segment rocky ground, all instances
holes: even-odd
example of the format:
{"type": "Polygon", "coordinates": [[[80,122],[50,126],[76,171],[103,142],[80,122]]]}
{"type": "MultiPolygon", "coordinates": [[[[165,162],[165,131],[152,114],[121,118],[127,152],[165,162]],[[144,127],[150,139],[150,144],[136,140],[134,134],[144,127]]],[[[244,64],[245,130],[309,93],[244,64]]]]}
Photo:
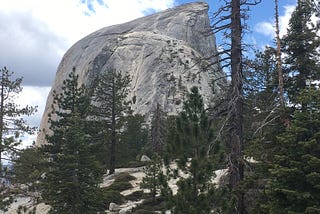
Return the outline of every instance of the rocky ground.
{"type": "MultiPolygon", "coordinates": [[[[117,168],[114,175],[105,175],[103,178],[103,183],[101,184],[101,188],[106,188],[113,184],[116,178],[121,174],[125,173],[130,175],[134,177],[134,180],[129,181],[132,186],[132,188],[124,190],[120,192],[123,197],[127,196],[135,192],[140,191],[149,192],[145,189],[141,189],[140,185],[145,175],[144,171],[144,167],[139,167],[135,168],[117,168]]],[[[17,196],[14,201],[9,208],[9,210],[3,214],[16,214],[19,206],[25,206],[28,210],[32,210],[36,206],[36,214],[47,214],[50,208],[51,207],[43,203],[36,204],[32,197],[21,196],[17,196]]],[[[121,214],[130,213],[140,204],[145,200],[141,198],[133,201],[129,200],[125,200],[123,204],[117,204],[113,202],[110,203],[109,208],[105,213],[115,214],[117,213],[121,214]]],[[[226,174],[226,170],[224,169],[222,170],[217,170],[215,175],[217,175],[213,182],[218,183],[221,177],[226,174]]],[[[177,190],[176,180],[170,180],[169,185],[175,194],[177,190]]]]}

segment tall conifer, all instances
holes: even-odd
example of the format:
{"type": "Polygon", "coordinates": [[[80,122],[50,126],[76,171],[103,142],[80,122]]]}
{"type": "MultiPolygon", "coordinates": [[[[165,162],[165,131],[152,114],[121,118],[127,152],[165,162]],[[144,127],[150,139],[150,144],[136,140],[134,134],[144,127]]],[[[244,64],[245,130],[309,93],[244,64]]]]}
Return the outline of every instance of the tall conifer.
{"type": "Polygon", "coordinates": [[[113,174],[115,172],[116,158],[116,150],[117,142],[119,139],[120,130],[124,125],[124,117],[130,113],[129,105],[126,99],[128,94],[130,80],[130,76],[126,74],[124,75],[120,72],[113,69],[110,69],[96,78],[96,85],[93,92],[93,114],[96,120],[102,121],[101,131],[103,132],[104,136],[104,144],[107,144],[109,146],[109,150],[105,157],[109,157],[109,174],[113,174]]]}
{"type": "Polygon", "coordinates": [[[19,78],[13,79],[13,72],[10,72],[6,67],[2,67],[0,71],[0,175],[1,177],[2,168],[3,152],[6,152],[8,154],[15,151],[16,146],[20,145],[19,137],[24,133],[28,133],[32,134],[35,128],[29,126],[26,122],[21,116],[30,116],[36,112],[36,107],[26,106],[22,108],[17,105],[14,100],[22,90],[22,86],[21,85],[23,78],[19,78]]]}
{"type": "Polygon", "coordinates": [[[211,182],[215,175],[214,170],[214,155],[219,151],[215,150],[207,156],[207,149],[213,138],[213,131],[209,120],[207,111],[205,110],[203,100],[197,87],[193,87],[187,97],[187,99],[184,103],[183,110],[178,116],[175,121],[176,123],[173,138],[168,142],[172,155],[176,158],[177,170],[171,169],[174,177],[179,177],[177,194],[173,198],[173,209],[175,213],[209,213],[212,207],[214,186],[211,182]]]}
{"type": "Polygon", "coordinates": [[[90,103],[85,90],[84,86],[79,86],[78,81],[78,77],[73,70],[68,79],[63,82],[62,93],[54,93],[54,98],[53,111],[49,118],[50,128],[52,134],[47,136],[48,144],[43,148],[47,155],[48,163],[48,170],[43,181],[43,197],[46,203],[51,204],[51,213],[71,213],[75,214],[86,213],[95,213],[102,210],[101,195],[99,184],[102,180],[102,173],[92,150],[92,143],[90,139],[90,133],[87,132],[88,121],[86,121],[89,104],[90,103]]]}
{"type": "Polygon", "coordinates": [[[285,72],[288,80],[286,82],[287,93],[291,104],[298,108],[302,107],[302,108],[306,107],[306,104],[302,103],[297,99],[300,92],[308,86],[315,80],[320,80],[320,67],[319,60],[320,54],[318,49],[320,45],[320,40],[317,34],[318,28],[312,22],[311,18],[315,13],[315,9],[312,5],[308,3],[308,0],[299,0],[296,8],[289,22],[289,27],[287,35],[284,36],[284,51],[286,55],[284,63],[288,66],[285,72]]]}
{"type": "Polygon", "coordinates": [[[320,92],[315,80],[319,80],[320,74],[320,68],[318,60],[319,54],[317,49],[319,46],[319,38],[316,33],[316,26],[312,25],[311,20],[315,8],[311,7],[307,0],[299,0],[296,8],[290,20],[288,33],[284,38],[284,42],[286,55],[285,62],[287,65],[286,72],[288,80],[286,86],[290,104],[293,110],[290,126],[287,126],[285,131],[277,135],[274,144],[275,148],[272,153],[273,159],[269,166],[270,177],[269,177],[265,192],[266,200],[260,207],[268,213],[320,213],[320,208],[319,200],[320,190],[319,186],[320,178],[320,146],[319,135],[320,131],[319,126],[320,116],[319,112],[320,106],[320,92]]]}

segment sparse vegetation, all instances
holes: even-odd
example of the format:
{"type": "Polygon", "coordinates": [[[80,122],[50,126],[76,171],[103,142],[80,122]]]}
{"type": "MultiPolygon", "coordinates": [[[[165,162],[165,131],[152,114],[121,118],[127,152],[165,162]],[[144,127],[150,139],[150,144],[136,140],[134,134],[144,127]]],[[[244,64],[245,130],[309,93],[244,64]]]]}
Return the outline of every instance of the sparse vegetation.
{"type": "Polygon", "coordinates": [[[113,203],[122,204],[124,201],[124,197],[120,193],[118,190],[111,190],[107,188],[103,188],[102,190],[103,194],[103,202],[106,209],[108,208],[110,203],[113,202],[113,203]]]}

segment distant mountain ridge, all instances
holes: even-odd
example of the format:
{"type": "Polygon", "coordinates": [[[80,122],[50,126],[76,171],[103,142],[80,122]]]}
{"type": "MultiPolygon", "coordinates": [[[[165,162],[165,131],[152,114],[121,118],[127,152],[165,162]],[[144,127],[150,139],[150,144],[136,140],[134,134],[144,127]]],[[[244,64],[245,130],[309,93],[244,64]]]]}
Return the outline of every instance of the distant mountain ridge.
{"type": "MultiPolygon", "coordinates": [[[[51,111],[53,89],[60,93],[63,80],[67,78],[74,66],[81,82],[89,86],[95,77],[111,68],[130,74],[132,81],[130,87],[129,99],[134,113],[144,114],[148,118],[158,103],[168,114],[175,114],[182,109],[182,102],[187,91],[193,86],[198,86],[207,106],[216,94],[220,93],[226,83],[219,65],[215,64],[217,52],[215,38],[210,29],[210,21],[208,15],[208,5],[202,1],[183,5],[144,17],[122,24],[106,27],[87,36],[76,43],[66,52],[60,63],[51,91],[48,96],[46,106],[39,130],[48,130],[49,126],[47,114],[51,111]]],[[[37,139],[36,145],[44,144],[44,132],[40,132],[37,139]]]]}

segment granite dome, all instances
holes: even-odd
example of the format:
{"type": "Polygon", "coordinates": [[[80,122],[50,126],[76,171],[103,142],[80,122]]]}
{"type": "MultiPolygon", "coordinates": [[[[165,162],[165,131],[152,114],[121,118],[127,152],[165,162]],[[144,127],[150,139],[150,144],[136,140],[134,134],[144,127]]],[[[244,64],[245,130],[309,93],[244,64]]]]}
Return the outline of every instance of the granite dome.
{"type": "MultiPolygon", "coordinates": [[[[65,53],[59,65],[51,91],[48,96],[45,110],[39,130],[48,130],[48,114],[51,110],[53,89],[59,93],[63,82],[75,66],[80,82],[90,86],[95,77],[111,68],[124,72],[129,73],[132,79],[129,98],[132,102],[132,108],[134,112],[148,116],[158,103],[170,114],[175,114],[181,110],[185,93],[193,86],[198,86],[206,104],[210,103],[216,94],[220,92],[226,81],[222,78],[223,74],[218,65],[213,63],[216,59],[217,51],[215,37],[211,32],[210,21],[208,15],[208,5],[202,1],[183,5],[144,17],[125,23],[103,28],[87,36],[76,43],[65,53]]],[[[44,141],[44,133],[40,132],[36,143],[40,146],[44,141]]]]}

